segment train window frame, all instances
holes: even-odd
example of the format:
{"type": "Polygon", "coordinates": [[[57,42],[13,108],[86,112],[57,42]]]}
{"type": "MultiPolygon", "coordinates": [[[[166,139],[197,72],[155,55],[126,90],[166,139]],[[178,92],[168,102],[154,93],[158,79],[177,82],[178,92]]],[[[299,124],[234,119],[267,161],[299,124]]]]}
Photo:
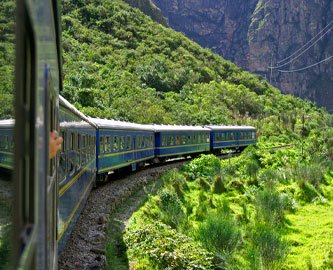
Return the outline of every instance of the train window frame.
{"type": "Polygon", "coordinates": [[[234,140],[234,136],[235,138],[234,133],[235,132],[231,132],[230,135],[230,139],[233,140],[234,140]]]}
{"type": "Polygon", "coordinates": [[[119,137],[118,135],[114,135],[113,138],[113,144],[112,148],[113,152],[118,152],[119,150],[119,137]]]}
{"type": "Polygon", "coordinates": [[[75,140],[75,133],[76,132],[72,131],[70,133],[70,149],[69,160],[71,167],[69,169],[69,175],[71,176],[75,173],[76,167],[76,163],[75,156],[74,154],[74,158],[72,159],[71,160],[71,156],[74,152],[75,155],[75,140]]]}
{"type": "Polygon", "coordinates": [[[198,138],[198,144],[201,144],[201,135],[199,133],[198,138]]]}
{"type": "Polygon", "coordinates": [[[154,147],[154,143],[153,136],[150,136],[151,146],[154,147]]]}
{"type": "Polygon", "coordinates": [[[174,136],[169,136],[168,141],[169,139],[168,144],[169,142],[169,146],[173,146],[174,144],[174,136]]]}
{"type": "Polygon", "coordinates": [[[93,155],[97,154],[96,153],[96,136],[94,136],[96,135],[92,136],[92,141],[93,139],[92,143],[93,155]]]}
{"type": "Polygon", "coordinates": [[[59,169],[60,167],[64,167],[64,174],[62,178],[60,174],[58,171],[59,179],[59,185],[60,185],[66,180],[67,172],[67,149],[66,145],[67,139],[67,134],[65,130],[60,130],[60,135],[63,139],[63,143],[61,144],[61,148],[59,152],[59,169]],[[63,166],[62,166],[62,162],[65,165],[63,166]],[[61,161],[64,160],[64,162],[61,161]]]}
{"type": "Polygon", "coordinates": [[[109,135],[105,136],[105,151],[106,153],[110,153],[111,151],[111,137],[112,136],[109,135]]]}
{"type": "Polygon", "coordinates": [[[137,148],[140,149],[141,147],[141,135],[137,136],[137,148]]]}
{"type": "Polygon", "coordinates": [[[14,141],[14,137],[12,136],[10,136],[10,149],[13,153],[14,151],[14,146],[15,148],[14,141]]]}
{"type": "Polygon", "coordinates": [[[228,131],[226,134],[226,140],[229,141],[230,141],[230,133],[228,131]]]}
{"type": "Polygon", "coordinates": [[[127,135],[129,136],[126,136],[126,150],[131,150],[131,136],[127,135]]]}
{"type": "Polygon", "coordinates": [[[141,144],[142,148],[145,148],[145,137],[143,134],[141,144]]]}
{"type": "Polygon", "coordinates": [[[188,135],[187,138],[187,144],[191,144],[192,141],[191,136],[192,135],[188,135]]]}
{"type": "Polygon", "coordinates": [[[193,144],[196,144],[197,143],[196,138],[197,140],[197,136],[195,135],[193,135],[193,144]]]}
{"type": "Polygon", "coordinates": [[[244,133],[240,132],[240,140],[243,140],[243,134],[244,133]]]}
{"type": "Polygon", "coordinates": [[[3,146],[4,150],[9,150],[9,148],[8,135],[4,135],[4,148],[3,146]]]}
{"type": "Polygon", "coordinates": [[[181,138],[181,144],[184,145],[186,144],[186,137],[184,134],[181,138]]]}
{"type": "Polygon", "coordinates": [[[77,136],[77,141],[76,139],[77,147],[77,155],[76,160],[77,158],[76,162],[78,170],[79,169],[81,168],[82,160],[82,136],[78,131],[77,136]]]}
{"type": "Polygon", "coordinates": [[[150,142],[149,136],[146,136],[146,147],[149,147],[151,145],[149,144],[150,142]]]}
{"type": "Polygon", "coordinates": [[[120,137],[120,151],[124,151],[125,147],[125,136],[123,135],[121,136],[120,137]]]}
{"type": "Polygon", "coordinates": [[[206,141],[205,135],[202,135],[202,141],[205,145],[206,141]]]}
{"type": "Polygon", "coordinates": [[[105,152],[105,146],[104,148],[105,143],[104,139],[104,135],[100,135],[99,138],[99,153],[101,154],[105,152]]]}
{"type": "Polygon", "coordinates": [[[162,147],[168,146],[167,145],[167,136],[164,136],[163,134],[162,139],[162,144],[161,142],[162,147]]]}
{"type": "Polygon", "coordinates": [[[216,141],[220,141],[220,134],[219,133],[215,133],[215,139],[216,141]]]}
{"type": "Polygon", "coordinates": [[[176,136],[175,139],[176,139],[175,143],[176,145],[180,145],[180,136],[176,136]]]}

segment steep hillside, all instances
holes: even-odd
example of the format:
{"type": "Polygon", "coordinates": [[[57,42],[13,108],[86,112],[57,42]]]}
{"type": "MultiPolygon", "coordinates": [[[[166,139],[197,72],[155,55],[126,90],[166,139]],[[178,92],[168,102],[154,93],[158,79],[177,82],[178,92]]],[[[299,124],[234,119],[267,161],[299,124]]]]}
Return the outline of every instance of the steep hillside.
{"type": "Polygon", "coordinates": [[[256,126],[268,135],[284,133],[288,130],[299,133],[303,114],[307,120],[305,130],[324,125],[326,114],[322,111],[317,109],[310,103],[284,95],[267,83],[262,77],[248,73],[210,51],[201,47],[181,34],[154,22],[137,9],[132,8],[121,1],[101,0],[77,1],[63,0],[63,6],[64,90],[62,94],[87,115],[119,119],[142,123],[187,124],[250,124],[256,126]]]}
{"type": "Polygon", "coordinates": [[[230,1],[184,0],[154,0],[155,4],[161,9],[173,29],[183,32],[189,37],[205,47],[210,48],[225,58],[250,71],[260,74],[285,93],[315,101],[320,106],[325,106],[333,112],[333,59],[314,67],[302,71],[285,73],[277,70],[291,71],[312,65],[333,55],[333,29],[325,26],[332,26],[333,14],[333,2],[329,0],[297,0],[293,1],[285,0],[256,0],[244,1],[240,0],[230,1]],[[322,30],[324,31],[308,45],[310,46],[325,33],[321,40],[299,57],[290,63],[275,69],[271,73],[269,67],[272,65],[276,67],[286,63],[289,59],[281,63],[279,61],[291,55],[318,34],[322,30]]]}

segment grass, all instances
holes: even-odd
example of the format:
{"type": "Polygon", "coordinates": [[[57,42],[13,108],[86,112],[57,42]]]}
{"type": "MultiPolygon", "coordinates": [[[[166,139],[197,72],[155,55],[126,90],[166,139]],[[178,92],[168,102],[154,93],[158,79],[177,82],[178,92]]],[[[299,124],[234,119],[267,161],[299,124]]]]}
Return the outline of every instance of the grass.
{"type": "Polygon", "coordinates": [[[291,243],[291,249],[286,263],[284,269],[332,269],[330,268],[325,268],[324,263],[328,258],[329,253],[333,251],[333,202],[322,205],[308,204],[299,209],[296,213],[287,215],[290,224],[288,230],[286,237],[291,243]]]}

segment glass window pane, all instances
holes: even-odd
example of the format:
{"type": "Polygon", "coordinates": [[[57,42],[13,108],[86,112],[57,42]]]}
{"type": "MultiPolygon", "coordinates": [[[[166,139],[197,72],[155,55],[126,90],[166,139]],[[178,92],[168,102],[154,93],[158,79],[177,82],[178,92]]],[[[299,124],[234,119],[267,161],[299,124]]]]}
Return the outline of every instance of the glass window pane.
{"type": "Polygon", "coordinates": [[[174,136],[169,136],[169,144],[170,146],[174,145],[174,136]]]}
{"type": "Polygon", "coordinates": [[[119,150],[119,147],[118,136],[114,136],[113,139],[113,151],[115,151],[115,152],[119,150]]]}
{"type": "Polygon", "coordinates": [[[127,150],[130,150],[131,148],[131,136],[127,136],[126,140],[127,142],[127,150]]]}
{"type": "Polygon", "coordinates": [[[166,146],[167,144],[167,137],[166,136],[162,136],[162,146],[166,146]]]}
{"type": "Polygon", "coordinates": [[[100,146],[100,153],[104,153],[104,136],[100,136],[99,144],[100,146]]]}
{"type": "Polygon", "coordinates": [[[121,136],[121,137],[120,141],[121,139],[120,144],[120,150],[124,150],[125,148],[125,137],[123,136],[121,136]]]}
{"type": "Polygon", "coordinates": [[[176,144],[179,145],[180,143],[180,136],[176,136],[176,144]]]}
{"type": "Polygon", "coordinates": [[[182,136],[182,144],[186,144],[186,136],[182,136]]]}

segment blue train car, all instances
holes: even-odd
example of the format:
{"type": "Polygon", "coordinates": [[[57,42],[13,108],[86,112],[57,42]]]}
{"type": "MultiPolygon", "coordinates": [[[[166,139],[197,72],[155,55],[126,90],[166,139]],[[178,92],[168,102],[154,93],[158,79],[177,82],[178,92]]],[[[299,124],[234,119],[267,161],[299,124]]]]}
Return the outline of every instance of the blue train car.
{"type": "Polygon", "coordinates": [[[59,121],[60,125],[60,135],[64,140],[59,155],[59,164],[58,169],[59,187],[58,191],[59,201],[58,232],[58,250],[60,254],[65,244],[80,213],[93,185],[96,178],[96,127],[89,120],[64,98],[60,97],[59,121]]]}
{"type": "Polygon", "coordinates": [[[14,130],[15,120],[11,119],[6,119],[8,120],[0,120],[0,167],[3,168],[12,170],[14,165],[14,130]]]}
{"type": "Polygon", "coordinates": [[[195,156],[201,153],[208,153],[210,150],[210,129],[204,127],[194,126],[183,126],[161,125],[153,125],[155,132],[155,155],[160,161],[164,161],[167,158],[183,156],[195,156]]]}
{"type": "Polygon", "coordinates": [[[138,124],[97,118],[89,118],[97,127],[96,135],[98,139],[97,150],[96,148],[97,156],[97,173],[100,180],[107,180],[108,172],[129,166],[133,171],[138,167],[142,167],[147,161],[152,161],[154,157],[154,133],[153,129],[147,126],[138,124]]]}
{"type": "Polygon", "coordinates": [[[221,149],[231,149],[242,150],[246,147],[252,144],[256,144],[256,128],[249,126],[216,126],[213,125],[209,126],[205,126],[211,130],[211,139],[210,144],[211,152],[219,153],[221,149]]]}

